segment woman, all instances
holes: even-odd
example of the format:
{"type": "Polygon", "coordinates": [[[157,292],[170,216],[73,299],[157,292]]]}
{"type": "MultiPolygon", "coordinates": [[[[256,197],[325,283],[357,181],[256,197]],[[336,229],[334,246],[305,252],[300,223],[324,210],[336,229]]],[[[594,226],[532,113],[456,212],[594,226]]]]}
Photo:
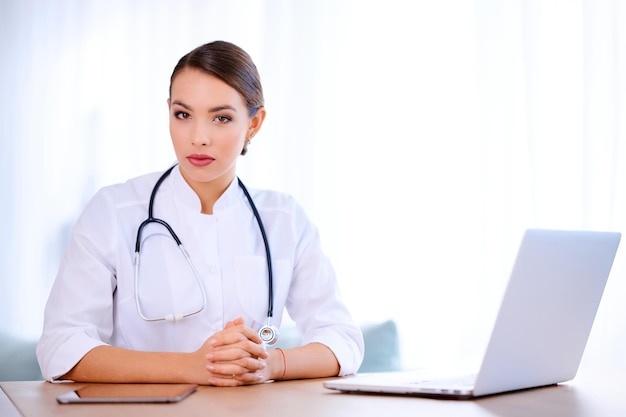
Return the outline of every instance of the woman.
{"type": "Polygon", "coordinates": [[[185,382],[223,386],[252,384],[272,380],[323,377],[355,373],[363,358],[363,336],[339,297],[333,269],[321,251],[318,233],[293,198],[273,191],[246,190],[236,177],[236,161],[262,126],[266,115],[259,75],[249,56],[236,45],[220,41],[203,45],[181,58],[171,75],[169,100],[170,132],[178,163],[167,172],[150,174],[100,190],[88,204],[74,228],[46,307],[43,333],[36,351],[44,377],[49,380],[64,379],[87,382],[185,382]],[[292,349],[268,349],[257,331],[269,324],[279,325],[285,307],[303,335],[303,346],[292,349]],[[188,251],[184,256],[175,245],[170,228],[188,251]]]}

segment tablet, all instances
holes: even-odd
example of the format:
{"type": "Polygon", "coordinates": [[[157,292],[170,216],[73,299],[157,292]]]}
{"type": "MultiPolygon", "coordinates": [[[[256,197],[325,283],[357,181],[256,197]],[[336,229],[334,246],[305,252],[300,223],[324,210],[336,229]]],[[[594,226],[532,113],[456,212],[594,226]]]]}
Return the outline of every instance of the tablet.
{"type": "Polygon", "coordinates": [[[59,396],[57,400],[60,404],[83,403],[170,403],[180,401],[188,396],[196,390],[197,384],[111,384],[94,383],[85,385],[79,388],[59,396]]]}

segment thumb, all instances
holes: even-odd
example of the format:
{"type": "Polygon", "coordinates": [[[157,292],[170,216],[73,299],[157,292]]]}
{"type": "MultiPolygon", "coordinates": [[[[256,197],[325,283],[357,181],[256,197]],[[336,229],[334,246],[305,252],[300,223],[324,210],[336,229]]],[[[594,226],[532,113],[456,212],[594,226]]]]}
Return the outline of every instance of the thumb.
{"type": "Polygon", "coordinates": [[[245,322],[243,318],[241,317],[239,317],[234,320],[227,322],[225,326],[225,329],[239,325],[243,325],[245,322]]]}

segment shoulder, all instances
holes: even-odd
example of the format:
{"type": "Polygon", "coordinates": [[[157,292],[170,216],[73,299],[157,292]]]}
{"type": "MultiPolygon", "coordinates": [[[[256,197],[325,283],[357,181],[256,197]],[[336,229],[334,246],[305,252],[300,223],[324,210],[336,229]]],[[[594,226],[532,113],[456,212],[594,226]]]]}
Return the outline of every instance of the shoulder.
{"type": "Polygon", "coordinates": [[[279,207],[290,207],[298,204],[296,200],[292,195],[282,192],[274,190],[266,189],[259,189],[255,188],[253,189],[249,189],[250,194],[255,201],[264,206],[281,208],[279,207]]]}
{"type": "Polygon", "coordinates": [[[279,191],[268,189],[248,188],[250,195],[252,198],[259,211],[266,212],[285,213],[283,214],[292,215],[298,213],[303,213],[303,209],[297,201],[292,195],[279,191]]]}
{"type": "Polygon", "coordinates": [[[110,227],[111,223],[120,216],[141,216],[147,209],[147,205],[149,201],[151,192],[161,173],[156,172],[130,179],[126,182],[104,186],[97,191],[87,203],[78,220],[79,224],[85,224],[92,225],[99,224],[110,227]]]}
{"type": "Polygon", "coordinates": [[[267,228],[285,231],[290,230],[293,236],[303,236],[308,233],[315,232],[316,228],[310,220],[304,209],[294,196],[283,192],[272,190],[251,188],[249,191],[254,203],[262,218],[267,228]]]}
{"type": "Polygon", "coordinates": [[[103,202],[103,200],[107,201],[111,204],[116,205],[123,205],[145,204],[149,197],[156,183],[162,172],[155,172],[146,174],[130,179],[125,182],[104,186],[95,194],[93,200],[103,202]]]}

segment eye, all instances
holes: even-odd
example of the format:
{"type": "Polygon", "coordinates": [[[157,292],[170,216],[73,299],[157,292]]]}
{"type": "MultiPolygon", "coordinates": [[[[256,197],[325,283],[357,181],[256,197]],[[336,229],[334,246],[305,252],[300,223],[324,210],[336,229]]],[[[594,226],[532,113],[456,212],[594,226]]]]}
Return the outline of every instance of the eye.
{"type": "Polygon", "coordinates": [[[190,114],[186,112],[180,111],[176,111],[174,114],[174,116],[178,119],[185,120],[183,119],[188,119],[190,116],[190,114]]]}
{"type": "Polygon", "coordinates": [[[221,115],[214,117],[214,121],[219,124],[225,124],[233,120],[232,119],[232,118],[228,116],[221,115]]]}

